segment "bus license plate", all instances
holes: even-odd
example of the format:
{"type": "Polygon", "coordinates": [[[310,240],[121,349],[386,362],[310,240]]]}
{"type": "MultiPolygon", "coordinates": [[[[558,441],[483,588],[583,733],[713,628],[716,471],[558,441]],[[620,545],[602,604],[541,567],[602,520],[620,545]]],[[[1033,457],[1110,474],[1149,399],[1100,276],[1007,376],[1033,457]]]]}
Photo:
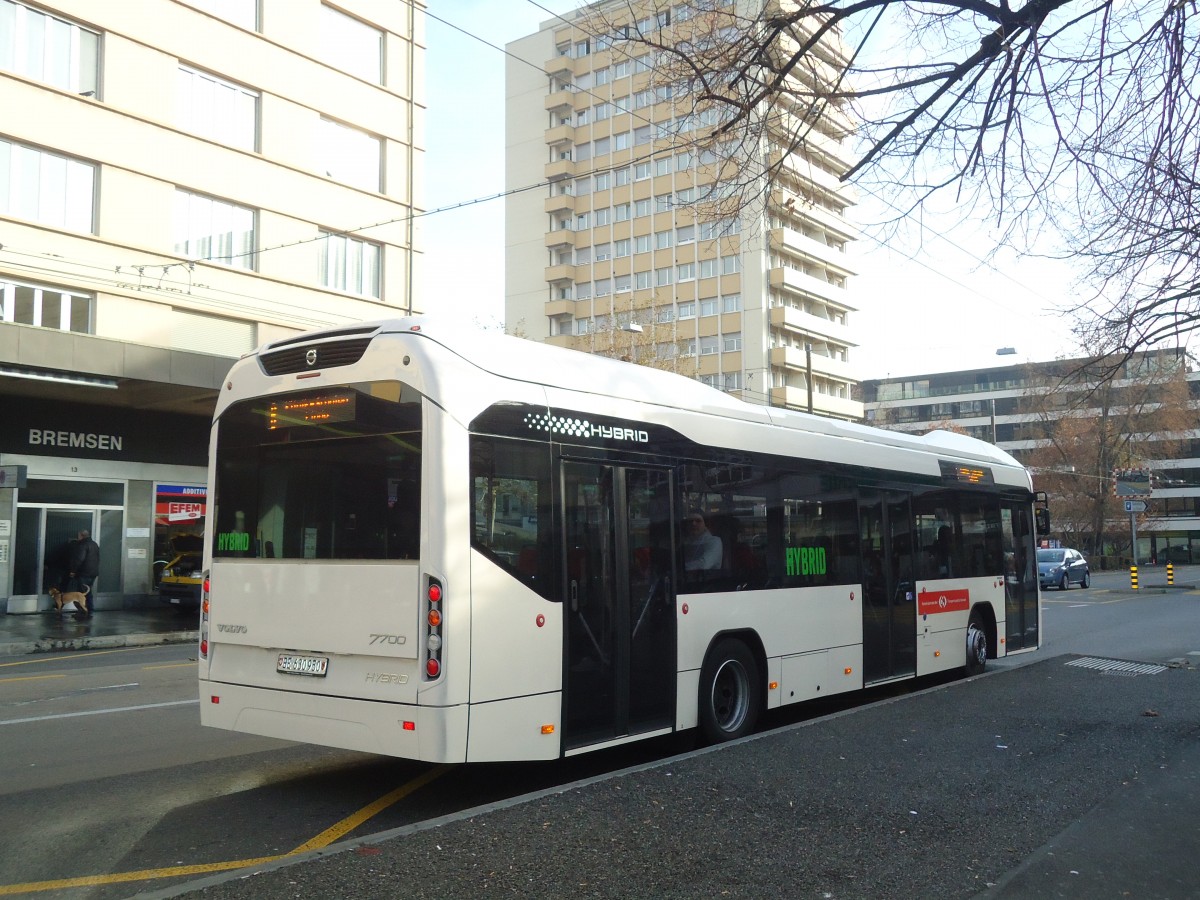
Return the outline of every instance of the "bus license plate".
{"type": "Polygon", "coordinates": [[[282,654],[278,656],[277,671],[281,673],[323,677],[327,674],[328,664],[328,657],[313,657],[282,654]]]}

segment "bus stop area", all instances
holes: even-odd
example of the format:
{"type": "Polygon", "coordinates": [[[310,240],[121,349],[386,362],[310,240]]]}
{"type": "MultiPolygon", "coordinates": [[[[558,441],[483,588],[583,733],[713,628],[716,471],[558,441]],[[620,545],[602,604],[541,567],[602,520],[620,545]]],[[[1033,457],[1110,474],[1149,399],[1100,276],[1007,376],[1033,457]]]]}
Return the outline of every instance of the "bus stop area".
{"type": "Polygon", "coordinates": [[[1120,664],[1090,657],[1030,655],[993,664],[988,673],[830,714],[730,743],[412,826],[356,839],[256,869],[203,878],[145,897],[270,898],[329,896],[432,898],[493,896],[641,898],[762,897],[801,898],[1180,898],[1200,896],[1196,864],[1200,842],[1200,674],[1188,668],[1120,664]]]}

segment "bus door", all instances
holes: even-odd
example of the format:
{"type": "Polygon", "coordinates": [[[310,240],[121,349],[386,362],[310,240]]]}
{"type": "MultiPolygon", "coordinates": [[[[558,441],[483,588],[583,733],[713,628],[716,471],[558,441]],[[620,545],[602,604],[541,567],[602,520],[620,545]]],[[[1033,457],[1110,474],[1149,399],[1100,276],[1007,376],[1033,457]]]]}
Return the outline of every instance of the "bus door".
{"type": "Polygon", "coordinates": [[[1038,580],[1035,561],[1036,557],[1030,506],[1026,503],[1002,501],[1000,511],[1004,561],[1006,605],[1006,645],[1009,652],[1038,646],[1038,580]]]}
{"type": "Polygon", "coordinates": [[[860,494],[859,513],[863,588],[862,592],[864,679],[867,683],[916,674],[916,615],[913,523],[909,496],[903,493],[870,491],[860,494]]]}
{"type": "Polygon", "coordinates": [[[673,726],[676,689],[672,494],[670,470],[565,460],[562,465],[566,622],[564,744],[567,749],[673,726]]]}

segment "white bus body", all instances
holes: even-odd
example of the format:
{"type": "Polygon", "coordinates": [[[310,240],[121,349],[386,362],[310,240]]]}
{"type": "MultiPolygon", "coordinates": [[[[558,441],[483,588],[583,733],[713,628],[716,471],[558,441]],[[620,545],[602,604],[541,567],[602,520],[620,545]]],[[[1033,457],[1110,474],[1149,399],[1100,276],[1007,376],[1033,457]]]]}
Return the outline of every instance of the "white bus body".
{"type": "Polygon", "coordinates": [[[217,406],[212,437],[199,674],[202,724],[291,740],[437,762],[549,759],[696,726],[714,741],[743,734],[764,709],[955,668],[980,669],[987,658],[1038,646],[1039,626],[1030,475],[1015,459],[983,442],[942,432],[919,438],[741,402],[680,376],[506,337],[476,334],[426,319],[402,319],[303,335],[266,346],[235,364],[217,406]],[[942,527],[951,535],[945,555],[931,539],[942,527]],[[702,565],[695,549],[707,542],[712,558],[702,565]]]}

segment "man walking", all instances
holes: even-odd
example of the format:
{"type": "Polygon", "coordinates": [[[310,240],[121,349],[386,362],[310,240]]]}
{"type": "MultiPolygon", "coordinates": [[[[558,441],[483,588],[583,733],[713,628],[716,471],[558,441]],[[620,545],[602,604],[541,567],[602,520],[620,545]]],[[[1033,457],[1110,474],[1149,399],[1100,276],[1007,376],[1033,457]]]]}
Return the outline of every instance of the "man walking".
{"type": "Polygon", "coordinates": [[[94,584],[99,572],[100,551],[97,543],[91,539],[89,530],[80,530],[76,542],[71,546],[70,576],[77,579],[86,589],[86,613],[76,613],[77,617],[83,616],[90,617],[94,610],[94,584]]]}

